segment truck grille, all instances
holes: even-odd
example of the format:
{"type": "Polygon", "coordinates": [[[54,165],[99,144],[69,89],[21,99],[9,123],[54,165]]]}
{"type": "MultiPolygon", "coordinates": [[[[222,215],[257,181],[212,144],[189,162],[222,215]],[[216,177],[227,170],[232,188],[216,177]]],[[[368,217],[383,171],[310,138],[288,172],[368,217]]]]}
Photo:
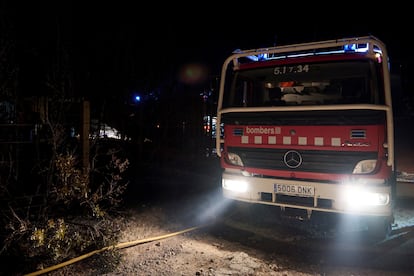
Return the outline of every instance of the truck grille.
{"type": "Polygon", "coordinates": [[[290,150],[284,149],[245,148],[241,147],[229,147],[228,151],[239,155],[246,167],[261,169],[281,170],[285,170],[309,172],[321,173],[342,174],[351,174],[355,166],[359,161],[369,159],[377,159],[377,152],[353,152],[331,151],[305,150],[297,151],[302,156],[302,162],[299,167],[294,168],[288,167],[284,160],[284,154],[290,150]]]}

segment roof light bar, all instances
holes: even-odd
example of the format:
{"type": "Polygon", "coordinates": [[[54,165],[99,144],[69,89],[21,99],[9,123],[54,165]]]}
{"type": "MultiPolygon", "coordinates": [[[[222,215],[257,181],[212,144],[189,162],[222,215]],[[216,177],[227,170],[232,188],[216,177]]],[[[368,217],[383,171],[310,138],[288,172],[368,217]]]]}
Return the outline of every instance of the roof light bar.
{"type": "MultiPolygon", "coordinates": [[[[279,59],[309,56],[320,55],[336,54],[343,53],[365,53],[369,52],[369,43],[361,43],[359,44],[345,44],[342,48],[338,48],[330,50],[318,51],[320,52],[313,51],[309,52],[309,51],[301,53],[282,54],[279,55],[275,54],[262,53],[255,55],[251,55],[247,56],[248,59],[254,61],[262,61],[279,59]]],[[[374,44],[373,51],[378,54],[382,54],[380,49],[374,44]]]]}

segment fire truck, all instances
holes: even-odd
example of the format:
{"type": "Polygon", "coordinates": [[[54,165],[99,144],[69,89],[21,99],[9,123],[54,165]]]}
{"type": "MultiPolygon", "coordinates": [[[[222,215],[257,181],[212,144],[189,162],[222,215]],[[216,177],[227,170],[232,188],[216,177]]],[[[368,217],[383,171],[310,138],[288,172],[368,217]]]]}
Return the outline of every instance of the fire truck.
{"type": "Polygon", "coordinates": [[[305,219],[311,219],[314,213],[356,217],[366,225],[365,229],[376,236],[386,237],[392,229],[396,189],[396,171],[394,159],[394,133],[389,61],[386,45],[375,36],[364,36],[277,46],[248,50],[235,50],[223,63],[220,80],[216,127],[216,150],[222,169],[221,186],[223,196],[228,199],[255,204],[264,204],[280,207],[281,211],[293,210],[302,212],[305,219]]]}

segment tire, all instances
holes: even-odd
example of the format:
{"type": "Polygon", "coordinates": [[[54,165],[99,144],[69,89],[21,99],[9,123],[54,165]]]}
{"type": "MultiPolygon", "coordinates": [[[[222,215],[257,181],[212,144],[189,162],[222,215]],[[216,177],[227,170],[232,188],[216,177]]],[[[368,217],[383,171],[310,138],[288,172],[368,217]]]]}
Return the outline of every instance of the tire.
{"type": "Polygon", "coordinates": [[[367,222],[368,232],[368,237],[377,241],[380,241],[386,239],[390,236],[392,229],[392,223],[390,218],[379,217],[377,218],[369,218],[367,222]]]}

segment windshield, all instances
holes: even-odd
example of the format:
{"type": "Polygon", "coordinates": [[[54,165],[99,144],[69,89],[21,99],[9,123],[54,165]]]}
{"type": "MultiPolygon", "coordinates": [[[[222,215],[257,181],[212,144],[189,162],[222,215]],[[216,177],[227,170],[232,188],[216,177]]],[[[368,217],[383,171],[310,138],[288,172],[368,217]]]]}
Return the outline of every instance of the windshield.
{"type": "Polygon", "coordinates": [[[312,63],[302,63],[275,65],[264,67],[258,67],[235,71],[229,77],[234,79],[226,83],[223,101],[223,107],[251,107],[277,105],[321,105],[344,104],[383,104],[384,100],[382,88],[379,84],[378,72],[382,69],[371,60],[342,60],[335,61],[312,63]]]}

